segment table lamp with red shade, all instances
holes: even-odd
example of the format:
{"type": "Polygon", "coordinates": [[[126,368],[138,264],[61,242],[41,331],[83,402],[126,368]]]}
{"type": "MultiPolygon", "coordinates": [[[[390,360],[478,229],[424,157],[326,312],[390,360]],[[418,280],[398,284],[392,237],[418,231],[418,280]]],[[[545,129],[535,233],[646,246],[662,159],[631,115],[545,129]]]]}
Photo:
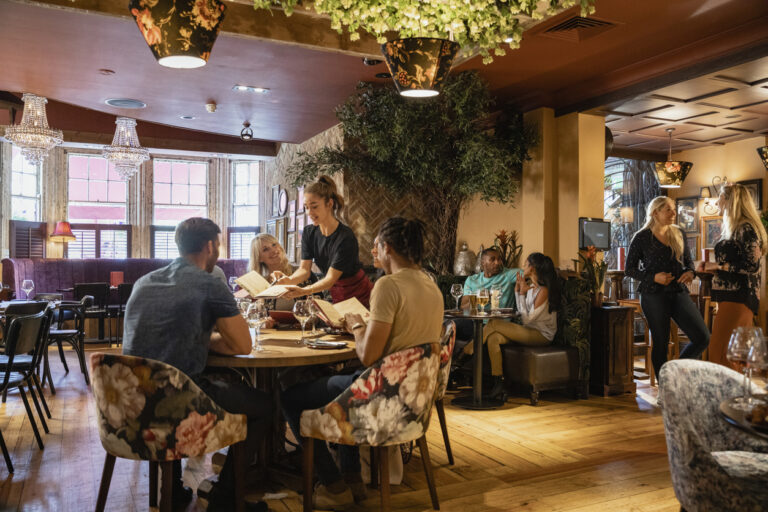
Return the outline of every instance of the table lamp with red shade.
{"type": "Polygon", "coordinates": [[[73,233],[71,227],[70,223],[66,221],[57,222],[54,232],[50,235],[49,239],[54,242],[72,242],[76,240],[76,238],[73,233]]]}

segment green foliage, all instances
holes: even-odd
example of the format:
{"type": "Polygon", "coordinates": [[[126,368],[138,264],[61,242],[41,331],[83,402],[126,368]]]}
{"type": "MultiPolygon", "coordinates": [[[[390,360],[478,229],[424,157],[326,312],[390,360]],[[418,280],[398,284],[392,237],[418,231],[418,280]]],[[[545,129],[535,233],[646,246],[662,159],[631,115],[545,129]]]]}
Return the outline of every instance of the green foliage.
{"type": "MultiPolygon", "coordinates": [[[[493,61],[490,51],[499,56],[505,55],[505,47],[518,48],[523,32],[520,21],[523,16],[540,20],[544,13],[550,14],[578,3],[584,16],[594,12],[594,0],[386,0],[316,0],[310,4],[313,10],[330,18],[331,28],[340,33],[346,28],[352,41],[359,39],[359,29],[376,36],[381,43],[387,42],[386,34],[394,32],[403,38],[412,37],[435,37],[454,40],[464,47],[479,49],[485,64],[493,61]]],[[[296,7],[302,4],[301,0],[254,0],[254,9],[267,9],[280,5],[289,17],[296,7]]]]}

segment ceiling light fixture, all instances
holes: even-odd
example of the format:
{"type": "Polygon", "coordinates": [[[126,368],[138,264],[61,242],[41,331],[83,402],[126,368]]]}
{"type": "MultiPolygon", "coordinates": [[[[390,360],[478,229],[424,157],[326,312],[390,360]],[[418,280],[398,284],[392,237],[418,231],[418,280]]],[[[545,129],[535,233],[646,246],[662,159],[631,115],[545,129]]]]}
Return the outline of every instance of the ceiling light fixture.
{"type": "Polygon", "coordinates": [[[185,120],[192,120],[196,119],[196,117],[191,115],[182,115],[181,114],[180,119],[185,120]]]}
{"type": "Polygon", "coordinates": [[[416,37],[392,40],[382,45],[381,49],[390,72],[400,95],[408,97],[429,97],[438,95],[443,82],[449,73],[454,58],[460,47],[458,43],[445,39],[416,37]]]}
{"type": "Polygon", "coordinates": [[[5,138],[20,148],[22,154],[28,162],[34,165],[41,163],[45,158],[50,150],[63,142],[63,135],[61,130],[51,129],[48,124],[45,104],[47,103],[47,98],[28,93],[24,93],[22,97],[24,104],[22,119],[19,125],[8,126],[5,130],[5,138]]]}
{"type": "Polygon", "coordinates": [[[122,117],[118,117],[114,123],[117,125],[111,146],[104,146],[102,155],[110,162],[115,163],[116,172],[126,181],[138,172],[140,164],[149,159],[149,151],[140,145],[136,130],[136,120],[131,118],[122,117]]]}
{"type": "Polygon", "coordinates": [[[218,34],[226,9],[225,4],[219,0],[155,0],[154,3],[143,0],[130,0],[129,9],[135,19],[141,33],[158,63],[166,67],[187,69],[204,66],[207,62],[218,34]]]}
{"type": "Polygon", "coordinates": [[[264,94],[268,93],[271,90],[268,88],[258,87],[236,84],[232,89],[239,92],[251,92],[255,93],[264,94]]]}
{"type": "Polygon", "coordinates": [[[676,128],[667,128],[666,130],[669,135],[669,146],[668,157],[666,161],[655,163],[656,176],[660,187],[665,188],[679,188],[682,184],[693,166],[693,163],[684,161],[672,161],[672,133],[676,128]]]}
{"type": "Polygon", "coordinates": [[[110,69],[104,68],[102,68],[97,71],[102,75],[108,76],[116,74],[115,73],[115,71],[110,69]]]}
{"type": "Polygon", "coordinates": [[[142,102],[143,101],[127,98],[110,98],[105,100],[105,104],[116,108],[125,109],[141,109],[147,107],[146,103],[142,102]]]}
{"type": "Polygon", "coordinates": [[[247,121],[243,123],[243,128],[240,133],[240,138],[244,141],[249,141],[253,139],[253,131],[250,127],[250,123],[247,121]]]}

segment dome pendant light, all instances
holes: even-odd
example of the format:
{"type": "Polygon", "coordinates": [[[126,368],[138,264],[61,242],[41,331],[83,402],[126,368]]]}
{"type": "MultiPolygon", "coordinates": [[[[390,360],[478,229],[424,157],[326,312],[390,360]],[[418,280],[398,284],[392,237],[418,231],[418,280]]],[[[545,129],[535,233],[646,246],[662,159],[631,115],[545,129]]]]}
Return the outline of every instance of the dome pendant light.
{"type": "Polygon", "coordinates": [[[756,149],[763,163],[766,168],[767,171],[768,169],[768,146],[764,146],[756,149]]]}
{"type": "Polygon", "coordinates": [[[669,148],[667,161],[655,163],[656,177],[661,188],[679,188],[682,184],[692,168],[693,164],[690,162],[672,160],[672,132],[676,129],[672,128],[665,129],[669,135],[669,148]]]}
{"type": "Polygon", "coordinates": [[[460,47],[458,43],[444,39],[417,37],[392,40],[382,45],[382,50],[385,60],[399,93],[403,96],[410,97],[429,97],[438,95],[445,79],[448,75],[453,61],[460,47]]]}
{"type": "Polygon", "coordinates": [[[129,9],[150,49],[159,63],[164,66],[174,68],[195,68],[204,66],[207,62],[216,39],[227,8],[221,0],[130,0],[129,9]]]}

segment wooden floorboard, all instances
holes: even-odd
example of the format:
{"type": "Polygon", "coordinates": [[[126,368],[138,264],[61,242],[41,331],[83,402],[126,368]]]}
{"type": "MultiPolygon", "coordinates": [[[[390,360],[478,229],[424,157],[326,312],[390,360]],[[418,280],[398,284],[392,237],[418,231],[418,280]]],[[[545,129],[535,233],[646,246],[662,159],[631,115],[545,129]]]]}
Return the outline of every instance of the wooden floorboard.
{"type": "MultiPolygon", "coordinates": [[[[447,421],[456,464],[449,467],[436,415],[427,437],[442,511],[470,512],[479,511],[679,511],[671,485],[660,411],[649,404],[656,392],[645,380],[638,383],[638,397],[623,396],[607,398],[591,396],[589,400],[575,400],[557,393],[544,393],[538,406],[532,408],[525,397],[512,397],[503,408],[492,411],[468,411],[450,406],[450,395],[446,401],[447,421]]],[[[85,511],[94,509],[105,454],[99,442],[95,408],[90,390],[86,385],[73,352],[66,351],[70,372],[65,375],[56,351],[50,353],[57,396],[45,391],[53,418],[48,421],[50,433],[44,434],[45,450],[39,451],[18,393],[10,393],[6,404],[0,405],[0,425],[16,469],[12,476],[0,465],[0,511],[85,511]]],[[[117,459],[106,508],[113,511],[144,511],[148,509],[148,463],[117,459]]],[[[403,468],[404,484],[392,487],[392,510],[414,512],[432,510],[418,449],[414,450],[410,463],[403,468]]],[[[299,494],[272,484],[269,489],[252,489],[249,496],[258,497],[266,491],[280,496],[268,502],[274,512],[298,512],[302,508],[299,494]]],[[[379,510],[379,492],[369,489],[368,499],[351,510],[356,511],[379,510]]],[[[205,501],[191,503],[187,512],[204,510],[205,501]]],[[[210,457],[203,471],[211,474],[210,457]]]]}

